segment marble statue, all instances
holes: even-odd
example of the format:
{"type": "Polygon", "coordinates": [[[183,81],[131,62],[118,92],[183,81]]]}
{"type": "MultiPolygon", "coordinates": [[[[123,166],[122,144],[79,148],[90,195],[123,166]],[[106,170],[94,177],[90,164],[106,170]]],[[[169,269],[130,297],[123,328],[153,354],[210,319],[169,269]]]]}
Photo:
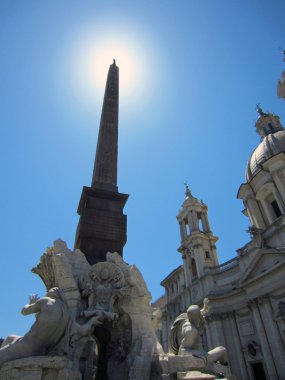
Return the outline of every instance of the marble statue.
{"type": "MultiPolygon", "coordinates": [[[[45,297],[39,298],[36,296],[31,297],[30,303],[23,307],[22,314],[25,315],[36,313],[36,320],[27,334],[22,337],[18,337],[14,336],[14,339],[10,340],[10,344],[4,345],[0,350],[0,365],[7,361],[21,358],[29,356],[34,356],[45,355],[51,347],[54,347],[63,337],[69,323],[69,314],[61,293],[60,289],[56,288],[52,288],[47,293],[45,297]]],[[[9,343],[9,338],[5,340],[9,343]]]]}
{"type": "Polygon", "coordinates": [[[36,319],[29,332],[22,337],[11,335],[4,340],[0,349],[0,380],[20,379],[24,377],[43,380],[80,380],[84,379],[141,380],[153,380],[170,379],[173,374],[193,369],[207,371],[212,363],[218,362],[225,364],[227,360],[226,351],[222,346],[206,353],[201,344],[200,336],[204,327],[204,321],[198,306],[192,306],[173,323],[171,344],[174,354],[165,354],[159,344],[153,327],[150,303],[151,297],[142,275],[136,266],[127,264],[118,253],[107,253],[106,261],[90,265],[80,250],[70,251],[62,240],[57,240],[42,256],[39,263],[32,271],[39,275],[49,290],[45,297],[32,296],[29,304],[22,309],[23,315],[35,313],[36,319]]]}
{"type": "Polygon", "coordinates": [[[226,349],[224,347],[220,346],[212,350],[207,352],[203,349],[200,336],[202,335],[204,328],[204,319],[198,305],[191,305],[187,310],[187,317],[185,314],[181,314],[175,321],[171,329],[171,347],[175,353],[182,356],[187,355],[192,355],[195,357],[205,359],[205,364],[219,362],[227,365],[228,362],[226,349]]]}
{"type": "Polygon", "coordinates": [[[227,350],[221,346],[215,348],[209,351],[205,350],[202,345],[201,336],[204,330],[205,323],[200,308],[196,305],[192,305],[187,309],[187,313],[184,313],[177,317],[171,328],[170,343],[171,350],[176,356],[169,356],[169,373],[184,372],[196,370],[216,375],[223,373],[226,373],[228,378],[230,378],[230,372],[228,366],[227,350]]]}
{"type": "Polygon", "coordinates": [[[12,378],[17,367],[18,379],[37,373],[39,379],[65,380],[70,379],[79,380],[85,378],[91,379],[138,380],[160,379],[159,371],[153,369],[162,351],[152,326],[152,318],[150,303],[151,297],[140,271],[133,265],[129,265],[116,253],[107,253],[106,261],[90,265],[80,250],[70,251],[63,240],[57,240],[42,256],[39,263],[32,271],[40,276],[49,291],[45,297],[32,296],[29,304],[21,310],[24,315],[36,313],[36,320],[28,333],[22,337],[11,335],[5,339],[0,350],[0,380],[12,378]]]}

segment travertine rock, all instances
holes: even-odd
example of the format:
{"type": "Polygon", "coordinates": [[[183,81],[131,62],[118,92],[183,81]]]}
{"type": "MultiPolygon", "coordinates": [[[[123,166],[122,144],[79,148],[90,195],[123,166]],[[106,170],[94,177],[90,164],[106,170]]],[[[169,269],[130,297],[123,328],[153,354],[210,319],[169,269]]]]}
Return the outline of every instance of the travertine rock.
{"type": "Polygon", "coordinates": [[[201,371],[189,371],[185,373],[181,373],[183,372],[177,374],[177,380],[215,380],[215,376],[200,372],[201,371]]]}
{"type": "MultiPolygon", "coordinates": [[[[95,363],[95,352],[85,353],[88,343],[96,338],[99,342],[99,363],[98,370],[99,378],[141,380],[155,380],[159,378],[153,373],[154,363],[162,352],[153,329],[151,319],[151,311],[149,303],[151,297],[144,280],[138,269],[134,266],[126,264],[117,253],[108,253],[106,262],[89,265],[81,251],[70,251],[62,240],[58,240],[42,256],[38,265],[32,270],[42,278],[47,287],[54,287],[53,291],[48,292],[47,296],[39,299],[32,297],[30,304],[25,306],[26,313],[38,313],[37,320],[25,337],[9,339],[12,343],[0,349],[0,365],[6,363],[1,368],[1,374],[5,374],[5,379],[13,379],[13,370],[17,364],[14,359],[23,359],[24,367],[28,369],[29,356],[38,356],[35,366],[27,371],[29,379],[37,379],[46,378],[41,371],[49,360],[50,356],[63,357],[68,363],[72,363],[72,369],[74,373],[78,373],[81,362],[81,377],[85,373],[82,369],[82,360],[83,356],[90,361],[95,363]],[[41,366],[42,355],[46,355],[41,366]]],[[[22,378],[26,369],[21,369],[22,378]]]]}
{"type": "Polygon", "coordinates": [[[200,358],[194,357],[191,355],[179,356],[181,355],[172,355],[174,356],[169,356],[168,360],[169,372],[171,374],[179,372],[189,371],[189,369],[205,369],[206,367],[206,361],[200,358]]]}
{"type": "Polygon", "coordinates": [[[33,297],[30,304],[26,305],[22,310],[22,315],[28,315],[33,313],[37,313],[37,317],[35,322],[32,326],[30,330],[25,336],[14,339],[10,344],[2,346],[0,350],[0,365],[8,361],[38,355],[45,355],[50,348],[56,346],[65,336],[70,320],[69,312],[63,300],[61,292],[58,288],[52,288],[47,294],[47,296],[39,299],[37,297],[33,297]]]}
{"type": "MultiPolygon", "coordinates": [[[[168,355],[168,370],[169,374],[180,373],[194,370],[201,370],[202,372],[217,375],[221,373],[226,374],[230,377],[231,375],[227,362],[228,362],[226,349],[223,347],[217,347],[207,352],[203,349],[200,337],[204,329],[204,320],[201,311],[197,305],[191,305],[187,310],[187,312],[180,315],[174,322],[171,329],[171,336],[170,343],[172,351],[176,355],[168,355]]],[[[181,374],[179,378],[192,379],[188,373],[186,378],[181,374]]],[[[204,379],[208,377],[200,377],[204,379]]]]}
{"type": "Polygon", "coordinates": [[[21,380],[25,379],[30,380],[81,380],[81,374],[73,369],[72,363],[65,357],[54,357],[39,356],[35,357],[30,357],[16,360],[8,362],[1,367],[0,376],[0,380],[21,380]]]}
{"type": "MultiPolygon", "coordinates": [[[[192,306],[183,320],[182,316],[174,326],[173,333],[177,335],[175,341],[180,342],[177,351],[179,355],[165,354],[157,340],[152,323],[152,315],[149,302],[151,297],[140,271],[133,265],[129,265],[116,253],[107,253],[106,257],[107,261],[89,265],[84,256],[79,250],[71,252],[63,241],[59,240],[41,257],[40,263],[32,270],[40,276],[46,285],[54,287],[43,298],[32,296],[29,304],[23,308],[23,314],[37,313],[36,321],[29,332],[22,337],[12,336],[4,341],[8,344],[0,349],[0,380],[24,379],[35,380],[78,380],[82,378],[92,379],[95,372],[98,379],[121,380],[171,380],[178,371],[185,379],[192,378],[187,371],[200,369],[205,371],[218,360],[224,359],[224,348],[218,348],[207,353],[202,351],[199,339],[202,317],[198,307],[192,306]],[[95,353],[94,339],[98,342],[98,359],[95,353]],[[98,365],[96,370],[96,360],[98,365]]],[[[215,374],[215,369],[211,367],[211,371],[215,374]]]]}

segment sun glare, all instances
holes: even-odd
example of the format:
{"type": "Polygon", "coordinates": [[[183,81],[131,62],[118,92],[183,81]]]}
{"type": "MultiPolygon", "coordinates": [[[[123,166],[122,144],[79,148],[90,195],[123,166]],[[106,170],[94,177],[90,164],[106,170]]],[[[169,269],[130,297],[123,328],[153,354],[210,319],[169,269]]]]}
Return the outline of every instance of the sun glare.
{"type": "Polygon", "coordinates": [[[101,96],[104,91],[108,70],[114,58],[119,69],[120,93],[121,98],[133,99],[137,93],[141,94],[147,86],[147,81],[150,77],[146,58],[147,54],[142,48],[142,44],[127,37],[118,36],[115,34],[110,37],[105,36],[101,39],[100,36],[86,38],[83,36],[79,37],[73,43],[70,61],[71,74],[69,79],[77,89],[81,92],[83,96],[96,93],[101,96]]]}
{"type": "Polygon", "coordinates": [[[137,58],[133,52],[126,46],[122,44],[118,44],[114,43],[103,47],[94,52],[93,56],[91,56],[88,65],[87,75],[94,83],[97,86],[102,90],[105,86],[107,73],[109,66],[113,61],[114,58],[119,69],[120,85],[126,94],[132,91],[139,81],[139,63],[137,58]]]}

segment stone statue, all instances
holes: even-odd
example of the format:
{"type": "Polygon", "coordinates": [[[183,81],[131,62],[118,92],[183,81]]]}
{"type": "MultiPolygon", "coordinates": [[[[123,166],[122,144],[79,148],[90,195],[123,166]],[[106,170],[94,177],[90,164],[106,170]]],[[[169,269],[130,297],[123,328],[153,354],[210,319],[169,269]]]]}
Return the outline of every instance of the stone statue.
{"type": "Polygon", "coordinates": [[[120,268],[124,276],[126,284],[126,289],[128,288],[133,294],[133,296],[146,297],[150,302],[151,296],[147,288],[147,286],[141,273],[138,268],[134,265],[130,265],[124,262],[121,256],[117,252],[112,253],[108,252],[106,255],[107,262],[115,264],[120,268]]]}
{"type": "MultiPolygon", "coordinates": [[[[30,303],[23,307],[22,314],[25,315],[36,313],[36,320],[27,334],[22,337],[14,337],[10,344],[6,345],[0,349],[0,365],[7,361],[13,360],[30,356],[46,355],[50,349],[58,344],[65,334],[69,321],[69,314],[61,293],[58,288],[53,288],[48,291],[46,296],[42,298],[35,296],[31,297],[30,303]]],[[[9,339],[5,340],[9,342],[9,339]]]]}
{"type": "Polygon", "coordinates": [[[123,273],[121,271],[115,264],[103,262],[100,262],[90,267],[86,275],[86,278],[83,286],[82,295],[87,298],[87,310],[82,311],[81,314],[84,317],[89,318],[94,315],[101,316],[101,320],[104,316],[105,319],[114,320],[116,314],[113,307],[115,298],[120,293],[120,289],[124,286],[125,282],[123,273]]]}
{"type": "Polygon", "coordinates": [[[37,374],[38,378],[58,380],[78,380],[84,378],[94,378],[94,373],[97,380],[109,378],[113,380],[127,379],[132,380],[157,380],[161,377],[154,367],[163,351],[158,343],[152,324],[150,303],[151,297],[141,273],[136,266],[127,264],[118,253],[107,253],[106,261],[90,265],[80,250],[71,251],[63,241],[59,240],[42,255],[39,263],[32,271],[40,276],[49,291],[45,297],[39,298],[35,295],[31,297],[30,303],[21,310],[24,315],[36,313],[36,320],[29,332],[22,337],[11,335],[3,341],[0,350],[1,377],[12,379],[17,368],[17,380],[37,374]]]}
{"type": "Polygon", "coordinates": [[[224,347],[220,346],[208,352],[203,349],[200,336],[202,335],[204,328],[204,319],[198,306],[196,305],[191,305],[187,310],[187,318],[185,314],[181,314],[175,321],[171,329],[171,347],[175,353],[182,356],[189,355],[199,358],[204,358],[206,364],[210,363],[219,362],[222,364],[227,364],[227,353],[224,347]]]}
{"type": "Polygon", "coordinates": [[[171,328],[170,343],[171,350],[176,355],[168,355],[168,363],[169,373],[187,372],[193,370],[197,370],[216,375],[222,373],[226,374],[229,379],[230,377],[230,371],[228,365],[227,352],[225,348],[221,346],[215,348],[207,352],[202,345],[201,338],[204,328],[205,323],[201,311],[197,305],[191,305],[187,310],[187,312],[180,315],[174,322],[171,328]]]}

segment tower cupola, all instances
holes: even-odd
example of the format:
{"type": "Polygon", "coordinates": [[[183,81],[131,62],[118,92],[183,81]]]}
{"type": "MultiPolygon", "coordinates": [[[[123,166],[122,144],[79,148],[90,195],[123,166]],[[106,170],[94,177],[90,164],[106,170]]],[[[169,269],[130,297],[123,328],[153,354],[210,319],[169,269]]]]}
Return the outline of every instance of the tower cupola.
{"type": "Polygon", "coordinates": [[[285,131],[278,116],[271,113],[265,113],[258,105],[257,109],[259,116],[255,124],[257,132],[262,138],[262,140],[252,153],[248,162],[246,170],[246,181],[241,186],[238,192],[238,198],[242,199],[245,206],[244,214],[248,216],[254,228],[258,230],[265,231],[273,225],[274,225],[276,220],[285,215],[285,131]]]}
{"type": "Polygon", "coordinates": [[[208,219],[208,209],[206,204],[202,201],[193,196],[191,191],[188,185],[186,185],[185,195],[185,199],[179,212],[177,218],[180,228],[181,244],[177,251],[182,252],[183,263],[187,284],[190,285],[195,278],[200,278],[204,273],[204,268],[218,265],[218,261],[216,251],[216,246],[215,244],[218,239],[217,237],[213,236],[208,219]]]}
{"type": "Polygon", "coordinates": [[[262,108],[258,105],[257,108],[259,115],[255,125],[257,133],[263,138],[267,136],[276,132],[284,130],[283,126],[281,124],[279,116],[275,115],[271,113],[267,113],[263,112],[262,108]]]}
{"type": "MultiPolygon", "coordinates": [[[[207,206],[203,202],[198,200],[197,198],[193,196],[190,189],[188,185],[186,185],[185,195],[185,199],[182,205],[182,209],[181,211],[183,216],[180,224],[181,228],[181,239],[182,241],[195,232],[199,231],[205,233],[211,233],[210,227],[207,215],[207,206]]],[[[178,215],[178,220],[180,219],[178,215]]]]}

